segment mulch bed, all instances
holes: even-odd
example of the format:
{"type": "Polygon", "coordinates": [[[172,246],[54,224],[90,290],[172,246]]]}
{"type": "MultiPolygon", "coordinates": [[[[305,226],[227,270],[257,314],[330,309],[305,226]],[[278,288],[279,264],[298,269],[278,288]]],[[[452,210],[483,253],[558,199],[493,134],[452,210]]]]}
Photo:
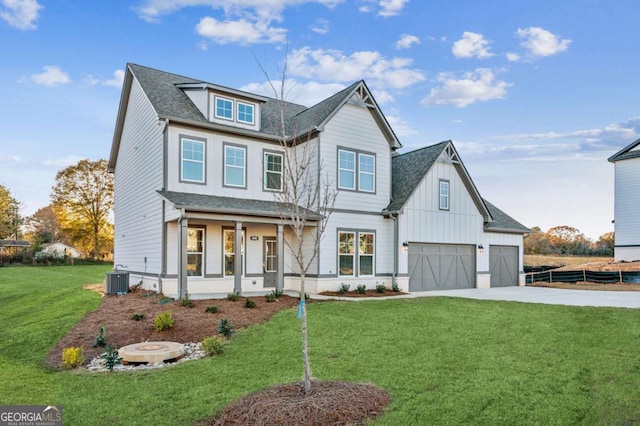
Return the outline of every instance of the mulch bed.
{"type": "Polygon", "coordinates": [[[340,297],[346,297],[361,298],[368,297],[366,298],[378,297],[382,297],[397,296],[407,294],[402,292],[387,291],[383,293],[378,292],[373,289],[368,289],[364,294],[359,292],[356,290],[349,291],[344,293],[340,293],[336,291],[327,291],[318,293],[325,296],[340,297]]]}
{"type": "Polygon", "coordinates": [[[254,309],[245,308],[246,298],[242,297],[236,302],[222,299],[192,300],[193,308],[182,306],[182,302],[167,299],[156,293],[139,290],[121,295],[105,295],[96,311],[88,313],[48,354],[45,360],[45,365],[50,368],[58,369],[62,368],[62,352],[64,348],[82,346],[84,350],[84,366],[88,365],[92,359],[104,351],[102,347],[94,348],[93,344],[101,326],[106,327],[107,343],[119,348],[130,344],[148,341],[174,341],[179,343],[200,342],[206,337],[217,335],[217,327],[220,319],[227,318],[235,329],[244,328],[254,324],[267,322],[277,311],[297,306],[298,298],[283,295],[274,302],[266,302],[264,297],[252,297],[256,304],[254,309]],[[155,315],[165,311],[171,311],[176,324],[173,328],[159,332],[155,331],[153,323],[155,315]],[[213,314],[205,312],[206,307],[213,305],[218,306],[218,312],[213,314]],[[138,322],[132,319],[133,314],[143,314],[144,318],[138,322]]]}
{"type": "Polygon", "coordinates": [[[303,382],[283,384],[250,394],[237,400],[226,407],[214,417],[201,425],[312,425],[316,426],[331,425],[361,425],[366,420],[374,418],[381,414],[392,399],[388,393],[375,385],[340,382],[318,381],[313,380],[310,393],[305,394],[303,382]]]}

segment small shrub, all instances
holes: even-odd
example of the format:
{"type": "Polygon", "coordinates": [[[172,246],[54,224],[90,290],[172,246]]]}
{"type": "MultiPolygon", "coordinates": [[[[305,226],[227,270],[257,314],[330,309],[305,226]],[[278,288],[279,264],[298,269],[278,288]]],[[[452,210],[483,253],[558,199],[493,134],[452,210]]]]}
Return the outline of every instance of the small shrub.
{"type": "Polygon", "coordinates": [[[387,290],[387,288],[385,284],[380,284],[376,285],[376,292],[381,293],[385,293],[387,290]]]}
{"type": "Polygon", "coordinates": [[[283,295],[283,290],[273,289],[271,293],[276,299],[283,295]]]}
{"type": "Polygon", "coordinates": [[[154,329],[159,332],[160,331],[166,330],[171,328],[175,325],[175,321],[172,315],[172,311],[165,311],[155,316],[154,321],[154,329]]]}
{"type": "Polygon", "coordinates": [[[142,321],[140,320],[144,319],[145,315],[140,313],[134,313],[131,317],[132,320],[137,321],[142,321]]]}
{"type": "Polygon", "coordinates": [[[235,332],[234,328],[230,321],[226,318],[224,318],[219,320],[218,327],[218,333],[222,335],[226,338],[231,338],[235,332]]]}
{"type": "Polygon", "coordinates": [[[203,349],[207,355],[211,356],[216,355],[220,355],[224,353],[224,344],[225,344],[224,340],[219,337],[208,337],[203,340],[201,344],[203,349]]]}
{"type": "Polygon", "coordinates": [[[105,361],[105,366],[109,371],[113,371],[114,366],[121,363],[122,359],[119,355],[118,351],[117,351],[113,345],[108,345],[105,352],[101,356],[105,361]]]}
{"type": "Polygon", "coordinates": [[[362,284],[361,284],[357,286],[357,290],[359,294],[365,294],[367,289],[366,285],[362,284]]]}
{"type": "Polygon", "coordinates": [[[217,313],[218,311],[218,307],[214,305],[206,307],[205,312],[208,313],[217,313]]]}
{"type": "Polygon", "coordinates": [[[187,293],[185,297],[181,299],[181,304],[183,307],[192,308],[195,306],[193,301],[191,300],[190,299],[188,293],[187,293]]]}
{"type": "Polygon", "coordinates": [[[245,302],[245,307],[251,309],[256,307],[256,304],[254,300],[247,298],[245,302]]]}
{"type": "Polygon", "coordinates": [[[159,299],[158,304],[162,304],[163,305],[168,303],[174,300],[170,297],[164,296],[163,297],[159,299]]]}
{"type": "Polygon", "coordinates": [[[82,346],[78,347],[69,347],[64,349],[62,354],[62,358],[63,366],[68,369],[74,368],[82,364],[84,360],[83,353],[83,347],[82,346]]]}
{"type": "Polygon", "coordinates": [[[400,292],[400,288],[396,280],[393,280],[392,283],[392,291],[395,292],[400,292]]]}
{"type": "Polygon", "coordinates": [[[265,301],[268,302],[274,302],[278,299],[276,297],[273,293],[266,294],[265,297],[265,301]]]}
{"type": "Polygon", "coordinates": [[[94,349],[96,347],[105,347],[107,343],[107,337],[106,330],[104,326],[100,326],[99,329],[99,333],[97,337],[95,339],[93,345],[94,349]]]}
{"type": "Polygon", "coordinates": [[[234,302],[239,300],[240,296],[241,295],[237,292],[232,292],[234,293],[228,293],[227,295],[227,299],[234,302]]]}
{"type": "Polygon", "coordinates": [[[348,292],[350,288],[350,286],[349,284],[341,283],[341,284],[337,292],[340,294],[344,294],[348,292]]]}

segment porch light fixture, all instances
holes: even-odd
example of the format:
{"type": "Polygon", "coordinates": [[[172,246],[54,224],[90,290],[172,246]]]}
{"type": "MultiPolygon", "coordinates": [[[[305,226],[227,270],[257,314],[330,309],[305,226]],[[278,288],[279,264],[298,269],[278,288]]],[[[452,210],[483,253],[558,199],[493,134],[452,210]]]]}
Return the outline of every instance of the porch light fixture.
{"type": "Polygon", "coordinates": [[[481,244],[478,246],[478,250],[481,255],[484,251],[484,248],[482,244],[481,244]]]}
{"type": "Polygon", "coordinates": [[[403,249],[406,253],[408,250],[408,245],[409,247],[408,241],[407,243],[406,241],[402,243],[403,249]]]}

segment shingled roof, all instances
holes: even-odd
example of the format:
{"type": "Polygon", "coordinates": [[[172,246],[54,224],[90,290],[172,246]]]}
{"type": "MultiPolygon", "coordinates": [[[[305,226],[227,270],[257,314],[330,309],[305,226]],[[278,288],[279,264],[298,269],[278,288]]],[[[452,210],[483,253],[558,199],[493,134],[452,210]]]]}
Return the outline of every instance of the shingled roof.
{"type": "Polygon", "coordinates": [[[494,220],[493,222],[484,223],[485,231],[496,232],[530,233],[530,229],[520,223],[488,201],[483,199],[484,202],[494,220]]]}
{"type": "MultiPolygon", "coordinates": [[[[219,196],[185,193],[163,190],[159,190],[158,193],[167,200],[171,202],[177,208],[182,208],[192,211],[228,214],[279,218],[288,209],[283,204],[273,201],[247,199],[219,196]]],[[[308,220],[320,220],[323,216],[307,209],[301,208],[301,211],[306,211],[308,220]]]]}
{"type": "Polygon", "coordinates": [[[397,155],[392,158],[392,200],[386,210],[391,211],[397,211],[401,209],[416,189],[438,158],[450,141],[445,141],[440,143],[403,154],[397,155]]]}
{"type": "Polygon", "coordinates": [[[612,156],[608,158],[608,161],[614,163],[617,161],[634,158],[640,157],[640,138],[616,153],[612,156]]]}

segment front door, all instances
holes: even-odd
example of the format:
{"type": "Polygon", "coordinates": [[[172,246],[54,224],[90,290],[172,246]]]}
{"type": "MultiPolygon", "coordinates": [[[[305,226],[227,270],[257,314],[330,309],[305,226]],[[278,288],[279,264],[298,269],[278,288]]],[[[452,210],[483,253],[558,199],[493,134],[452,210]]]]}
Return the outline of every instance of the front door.
{"type": "Polygon", "coordinates": [[[264,277],[264,288],[276,288],[278,257],[277,248],[277,241],[275,237],[264,237],[264,257],[263,261],[264,277]]]}

